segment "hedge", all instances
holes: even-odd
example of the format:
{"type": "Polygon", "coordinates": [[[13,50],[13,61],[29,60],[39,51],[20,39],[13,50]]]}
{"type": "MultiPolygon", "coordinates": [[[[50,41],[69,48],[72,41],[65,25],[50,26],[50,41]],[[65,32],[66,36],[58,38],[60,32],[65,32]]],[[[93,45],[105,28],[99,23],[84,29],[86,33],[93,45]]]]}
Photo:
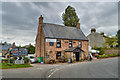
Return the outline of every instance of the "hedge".
{"type": "MultiPolygon", "coordinates": [[[[29,63],[31,61],[26,57],[24,57],[24,63],[29,63]]],[[[8,59],[2,59],[2,63],[8,63],[8,59]]],[[[15,63],[13,62],[17,59],[13,58],[15,59],[10,59],[10,63],[15,63]]]]}
{"type": "Polygon", "coordinates": [[[112,57],[116,57],[120,55],[117,53],[116,54],[112,54],[104,55],[99,55],[96,57],[101,58],[105,58],[112,57]]]}

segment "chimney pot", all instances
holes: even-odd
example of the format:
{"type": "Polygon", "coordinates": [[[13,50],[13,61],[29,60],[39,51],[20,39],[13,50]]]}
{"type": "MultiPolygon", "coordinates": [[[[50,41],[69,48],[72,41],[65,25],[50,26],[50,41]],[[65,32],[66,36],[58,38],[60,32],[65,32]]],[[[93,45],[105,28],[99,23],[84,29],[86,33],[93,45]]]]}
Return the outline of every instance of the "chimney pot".
{"type": "Polygon", "coordinates": [[[94,32],[96,32],[96,30],[97,29],[93,28],[91,29],[91,33],[94,32]]]}
{"type": "Polygon", "coordinates": [[[80,23],[78,21],[77,26],[77,28],[80,29],[80,23]]]}
{"type": "Polygon", "coordinates": [[[39,24],[42,24],[43,23],[43,19],[42,14],[39,18],[39,24]]]}
{"type": "Polygon", "coordinates": [[[99,33],[103,36],[104,36],[104,32],[99,33]]]}

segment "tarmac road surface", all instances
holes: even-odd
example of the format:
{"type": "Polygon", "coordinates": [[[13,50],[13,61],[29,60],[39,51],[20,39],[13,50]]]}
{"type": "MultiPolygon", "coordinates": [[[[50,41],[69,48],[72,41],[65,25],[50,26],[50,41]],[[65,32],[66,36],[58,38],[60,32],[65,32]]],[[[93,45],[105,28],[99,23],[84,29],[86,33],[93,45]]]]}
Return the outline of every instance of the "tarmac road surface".
{"type": "Polygon", "coordinates": [[[52,64],[31,64],[35,67],[26,68],[14,69],[3,69],[2,72],[2,77],[5,78],[118,78],[118,58],[116,57],[114,58],[112,58],[100,59],[89,62],[80,62],[69,64],[68,63],[56,64],[50,65],[52,64]]]}

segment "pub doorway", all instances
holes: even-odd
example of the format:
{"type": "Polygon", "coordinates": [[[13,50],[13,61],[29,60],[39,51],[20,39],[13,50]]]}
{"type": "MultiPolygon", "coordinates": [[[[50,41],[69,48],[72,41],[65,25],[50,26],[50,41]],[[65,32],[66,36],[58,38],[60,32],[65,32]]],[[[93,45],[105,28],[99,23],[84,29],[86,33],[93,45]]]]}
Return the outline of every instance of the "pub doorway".
{"type": "Polygon", "coordinates": [[[80,56],[79,52],[74,53],[76,54],[76,61],[79,61],[79,54],[80,56]]]}

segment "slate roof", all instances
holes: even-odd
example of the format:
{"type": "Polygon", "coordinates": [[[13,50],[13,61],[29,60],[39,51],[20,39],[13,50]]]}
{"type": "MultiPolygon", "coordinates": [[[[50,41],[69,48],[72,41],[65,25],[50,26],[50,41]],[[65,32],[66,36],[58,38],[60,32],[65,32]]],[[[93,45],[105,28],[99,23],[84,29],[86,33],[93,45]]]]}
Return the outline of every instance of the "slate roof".
{"type": "Polygon", "coordinates": [[[103,43],[105,42],[105,37],[99,33],[95,32],[91,32],[93,33],[90,33],[87,37],[89,41],[89,45],[92,47],[104,47],[103,43]]]}
{"type": "Polygon", "coordinates": [[[71,27],[54,24],[48,23],[44,23],[42,24],[45,35],[46,38],[51,38],[55,39],[53,38],[62,39],[67,39],[80,40],[88,40],[84,34],[81,30],[82,29],[78,29],[75,27],[71,27]]]}
{"type": "Polygon", "coordinates": [[[12,48],[12,45],[6,44],[2,44],[1,47],[2,45],[2,50],[8,50],[11,46],[12,48]]]}
{"type": "Polygon", "coordinates": [[[79,51],[85,52],[79,47],[72,47],[63,51],[68,52],[73,52],[77,49],[81,50],[79,51]]]}

